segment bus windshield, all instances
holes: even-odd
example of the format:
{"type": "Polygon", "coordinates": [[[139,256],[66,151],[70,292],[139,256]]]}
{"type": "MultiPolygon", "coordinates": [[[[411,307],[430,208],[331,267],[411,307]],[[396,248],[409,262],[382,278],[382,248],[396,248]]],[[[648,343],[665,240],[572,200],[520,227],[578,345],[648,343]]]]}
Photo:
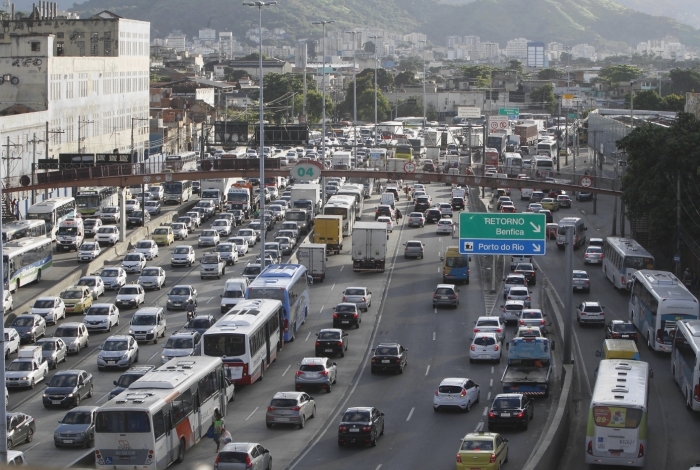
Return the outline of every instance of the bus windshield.
{"type": "Polygon", "coordinates": [[[245,335],[241,334],[209,334],[204,336],[203,354],[207,356],[216,356],[214,357],[231,356],[236,357],[245,355],[246,349],[246,344],[245,335]]]}

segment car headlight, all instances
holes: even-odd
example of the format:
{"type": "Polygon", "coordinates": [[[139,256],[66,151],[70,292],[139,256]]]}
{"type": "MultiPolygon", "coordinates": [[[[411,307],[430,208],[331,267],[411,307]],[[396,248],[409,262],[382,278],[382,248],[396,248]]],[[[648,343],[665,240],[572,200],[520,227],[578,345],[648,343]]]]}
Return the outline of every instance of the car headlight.
{"type": "Polygon", "coordinates": [[[134,332],[131,328],[129,331],[130,336],[131,335],[135,334],[134,333],[134,332]]]}
{"type": "Polygon", "coordinates": [[[164,360],[167,360],[167,356],[163,355],[160,357],[164,360]]]}
{"type": "Polygon", "coordinates": [[[154,329],[150,329],[149,331],[148,329],[148,333],[153,333],[154,331],[154,329]]]}
{"type": "Polygon", "coordinates": [[[71,393],[67,395],[68,398],[72,398],[74,394],[75,393],[71,393]]]}
{"type": "Polygon", "coordinates": [[[121,359],[127,359],[129,355],[129,353],[126,353],[122,355],[121,359]]]}
{"type": "Polygon", "coordinates": [[[45,392],[42,396],[43,398],[47,398],[48,396],[45,392]]]}
{"type": "Polygon", "coordinates": [[[30,377],[27,376],[25,376],[20,379],[21,380],[26,380],[30,377]]]}
{"type": "Polygon", "coordinates": [[[98,359],[103,360],[104,360],[104,358],[100,353],[97,357],[98,359]]]}

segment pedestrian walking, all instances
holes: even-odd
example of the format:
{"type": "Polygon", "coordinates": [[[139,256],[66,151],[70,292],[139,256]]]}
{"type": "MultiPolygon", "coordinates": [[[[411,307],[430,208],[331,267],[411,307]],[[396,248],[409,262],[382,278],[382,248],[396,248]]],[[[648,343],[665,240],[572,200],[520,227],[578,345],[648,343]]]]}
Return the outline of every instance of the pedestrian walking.
{"type": "Polygon", "coordinates": [[[216,452],[219,453],[221,439],[221,435],[224,429],[224,419],[218,407],[214,413],[212,423],[214,434],[213,440],[216,444],[216,452]]]}

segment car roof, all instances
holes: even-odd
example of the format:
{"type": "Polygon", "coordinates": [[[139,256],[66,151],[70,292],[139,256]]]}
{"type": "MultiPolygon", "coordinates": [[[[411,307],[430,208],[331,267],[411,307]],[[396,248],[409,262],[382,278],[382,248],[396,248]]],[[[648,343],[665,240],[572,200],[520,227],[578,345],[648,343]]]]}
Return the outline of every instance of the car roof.
{"type": "Polygon", "coordinates": [[[345,290],[352,289],[368,289],[367,287],[363,286],[349,286],[345,288],[345,290]]]}
{"type": "Polygon", "coordinates": [[[231,443],[227,444],[222,448],[220,452],[249,452],[249,450],[260,444],[254,443],[238,443],[231,443]]]}
{"type": "Polygon", "coordinates": [[[114,306],[114,304],[108,303],[94,303],[93,302],[92,307],[110,307],[114,306]]]}
{"type": "Polygon", "coordinates": [[[349,302],[341,302],[337,304],[336,307],[341,306],[351,306],[356,307],[357,305],[357,304],[349,302]]]}
{"type": "Polygon", "coordinates": [[[74,412],[92,412],[100,408],[98,407],[100,406],[82,405],[73,408],[67,411],[67,413],[74,412]]]}
{"type": "Polygon", "coordinates": [[[614,324],[632,324],[631,322],[623,320],[612,320],[611,323],[614,324]]]}
{"type": "Polygon", "coordinates": [[[438,284],[436,288],[436,289],[441,288],[450,288],[455,289],[456,287],[456,285],[452,284],[438,284]]]}
{"type": "Polygon", "coordinates": [[[381,342],[377,344],[377,347],[396,347],[400,346],[400,343],[392,341],[387,341],[389,342],[384,341],[386,342],[381,342]]]}
{"type": "Polygon", "coordinates": [[[87,371],[78,369],[69,369],[67,370],[60,370],[56,372],[55,372],[54,376],[57,375],[74,375],[78,374],[87,373],[87,371]]]}
{"type": "Polygon", "coordinates": [[[524,301],[520,300],[507,300],[505,304],[503,305],[519,305],[524,307],[524,301]]]}
{"type": "Polygon", "coordinates": [[[472,433],[468,433],[463,437],[463,441],[468,439],[472,440],[475,439],[479,439],[486,440],[486,438],[490,438],[492,441],[496,436],[500,435],[498,433],[484,432],[476,432],[472,433]]]}
{"type": "Polygon", "coordinates": [[[479,316],[477,320],[477,322],[484,320],[492,320],[496,319],[500,321],[501,319],[501,317],[500,316],[490,315],[488,316],[479,316]]]}
{"type": "Polygon", "coordinates": [[[104,341],[125,341],[132,337],[128,335],[113,335],[109,337],[104,341]]]}
{"type": "Polygon", "coordinates": [[[347,409],[345,413],[352,412],[359,412],[357,411],[364,412],[371,412],[373,408],[374,407],[351,407],[347,409]]]}
{"type": "Polygon", "coordinates": [[[496,338],[497,336],[497,334],[492,332],[477,332],[474,337],[475,339],[478,337],[491,337],[496,338]]]}
{"type": "Polygon", "coordinates": [[[287,399],[296,398],[298,399],[300,395],[304,393],[305,392],[297,391],[289,391],[287,392],[276,392],[272,398],[273,399],[287,399]]]}
{"type": "Polygon", "coordinates": [[[497,394],[494,400],[500,398],[524,398],[525,396],[524,394],[520,393],[500,393],[502,394],[497,394]]]}
{"type": "Polygon", "coordinates": [[[572,273],[580,274],[584,274],[588,275],[589,274],[585,271],[583,270],[573,270],[572,273]]]}
{"type": "Polygon", "coordinates": [[[583,301],[582,304],[586,306],[600,306],[600,302],[596,301],[583,301]]]}
{"type": "Polygon", "coordinates": [[[522,311],[524,312],[537,312],[542,313],[541,309],[527,308],[522,311]]]}
{"type": "Polygon", "coordinates": [[[460,385],[460,386],[468,380],[467,378],[444,378],[440,383],[440,385],[460,385]]]}
{"type": "Polygon", "coordinates": [[[522,274],[518,273],[511,273],[507,275],[507,278],[512,278],[510,277],[516,278],[520,278],[524,279],[526,277],[522,274]]]}
{"type": "Polygon", "coordinates": [[[134,314],[134,315],[145,314],[151,314],[149,315],[155,314],[159,312],[162,312],[162,307],[144,307],[137,310],[134,314]]]}
{"type": "Polygon", "coordinates": [[[300,365],[305,364],[319,364],[323,365],[327,362],[327,358],[317,357],[306,357],[308,358],[304,358],[300,361],[300,365]]]}

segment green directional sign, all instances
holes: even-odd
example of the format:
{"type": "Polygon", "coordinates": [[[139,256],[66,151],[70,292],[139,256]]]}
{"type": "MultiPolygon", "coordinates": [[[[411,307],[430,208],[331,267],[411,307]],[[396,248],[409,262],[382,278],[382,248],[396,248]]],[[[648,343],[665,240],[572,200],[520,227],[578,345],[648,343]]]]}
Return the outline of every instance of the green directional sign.
{"type": "Polygon", "coordinates": [[[499,115],[518,116],[519,114],[519,108],[499,108],[499,115]]]}
{"type": "Polygon", "coordinates": [[[460,238],[471,239],[506,240],[546,240],[546,218],[544,214],[534,213],[483,213],[461,212],[459,222],[460,238]]]}

